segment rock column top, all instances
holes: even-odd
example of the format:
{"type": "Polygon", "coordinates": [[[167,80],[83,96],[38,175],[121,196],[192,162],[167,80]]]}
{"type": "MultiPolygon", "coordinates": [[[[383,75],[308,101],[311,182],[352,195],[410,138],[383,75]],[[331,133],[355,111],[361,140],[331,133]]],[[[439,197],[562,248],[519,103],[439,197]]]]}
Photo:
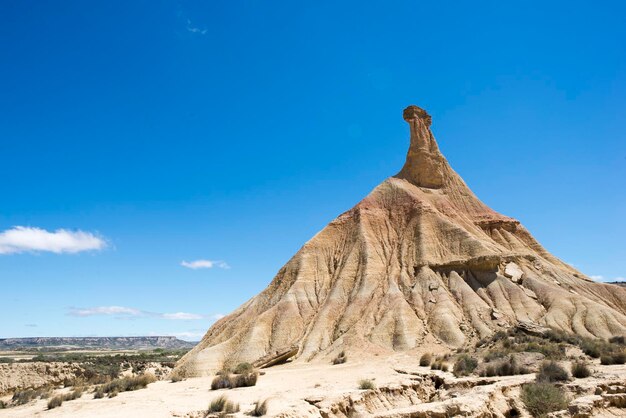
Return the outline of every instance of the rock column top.
{"type": "Polygon", "coordinates": [[[403,114],[403,119],[408,123],[418,120],[423,120],[426,126],[430,127],[432,123],[432,119],[430,115],[423,109],[415,105],[411,105],[404,109],[403,114]]]}

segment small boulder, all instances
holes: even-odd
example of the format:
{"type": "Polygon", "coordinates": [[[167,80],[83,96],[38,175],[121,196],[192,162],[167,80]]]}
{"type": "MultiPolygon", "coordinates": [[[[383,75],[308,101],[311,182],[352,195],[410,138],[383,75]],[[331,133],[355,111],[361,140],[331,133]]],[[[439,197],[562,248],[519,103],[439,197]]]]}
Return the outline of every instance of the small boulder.
{"type": "Polygon", "coordinates": [[[505,267],[504,272],[504,276],[510,279],[514,282],[517,283],[521,283],[523,278],[524,273],[523,272],[521,268],[515,263],[513,262],[509,262],[505,267]]]}

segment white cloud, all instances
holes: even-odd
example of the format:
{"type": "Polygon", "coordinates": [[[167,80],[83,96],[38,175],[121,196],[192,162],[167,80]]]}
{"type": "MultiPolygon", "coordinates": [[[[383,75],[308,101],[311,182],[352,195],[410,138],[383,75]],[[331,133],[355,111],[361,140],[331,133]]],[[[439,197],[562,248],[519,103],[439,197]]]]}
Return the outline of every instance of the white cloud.
{"type": "Polygon", "coordinates": [[[17,226],[0,233],[0,254],[11,254],[27,252],[50,252],[59,254],[64,253],[76,253],[91,250],[100,250],[106,247],[106,241],[99,237],[91,233],[79,230],[75,231],[71,231],[64,229],[58,229],[54,232],[50,232],[40,228],[17,226]]]}
{"type": "Polygon", "coordinates": [[[201,259],[202,260],[189,261],[191,262],[183,261],[181,262],[181,266],[192,269],[196,270],[197,269],[208,269],[216,267],[224,269],[229,269],[230,267],[226,262],[222,261],[205,260],[201,259]]]}
{"type": "Polygon", "coordinates": [[[626,281],[626,278],[622,277],[606,278],[604,276],[600,275],[592,275],[589,277],[596,281],[607,282],[622,282],[626,281]]]}
{"type": "Polygon", "coordinates": [[[120,318],[149,317],[171,320],[198,320],[207,318],[210,319],[218,319],[224,316],[220,314],[214,315],[203,315],[185,312],[165,313],[159,313],[151,312],[129,307],[119,306],[97,306],[99,307],[83,308],[71,308],[68,313],[69,316],[88,317],[101,315],[104,316],[116,316],[120,318]]]}
{"type": "Polygon", "coordinates": [[[74,316],[84,317],[100,315],[112,315],[135,316],[140,316],[144,313],[137,309],[128,307],[118,306],[101,306],[99,307],[95,307],[83,309],[76,309],[74,308],[70,310],[69,315],[74,316]]]}
{"type": "Polygon", "coordinates": [[[168,334],[171,335],[177,338],[188,341],[197,341],[201,339],[204,334],[205,333],[199,332],[179,332],[177,333],[172,333],[168,334]]]}
{"type": "Polygon", "coordinates": [[[204,35],[207,33],[207,29],[203,29],[196,27],[194,27],[189,19],[187,21],[187,30],[192,33],[201,34],[199,35],[204,35]]]}
{"type": "Polygon", "coordinates": [[[161,315],[162,318],[172,320],[196,320],[203,319],[203,316],[201,315],[191,313],[181,312],[177,312],[175,313],[166,313],[161,315]]]}

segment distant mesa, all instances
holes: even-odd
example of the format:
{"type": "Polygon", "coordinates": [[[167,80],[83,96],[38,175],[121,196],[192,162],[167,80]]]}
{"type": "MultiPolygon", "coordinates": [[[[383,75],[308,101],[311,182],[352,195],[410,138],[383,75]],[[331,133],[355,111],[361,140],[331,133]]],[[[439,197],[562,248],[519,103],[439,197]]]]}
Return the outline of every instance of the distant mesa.
{"type": "Polygon", "coordinates": [[[397,175],[387,179],[353,208],[339,216],[311,239],[282,267],[266,289],[211,327],[200,343],[179,362],[178,369],[190,375],[208,374],[220,368],[224,362],[257,361],[293,355],[294,361],[327,361],[343,351],[353,358],[390,354],[435,345],[451,348],[467,346],[498,331],[523,324],[530,329],[549,327],[590,338],[626,335],[626,288],[596,282],[547,252],[517,220],[497,213],[479,200],[442,155],[430,128],[432,120],[425,109],[410,105],[403,111],[403,118],[409,124],[410,142],[405,164],[397,175]]]}
{"type": "Polygon", "coordinates": [[[167,349],[180,349],[193,347],[195,343],[187,342],[171,336],[147,336],[145,337],[42,337],[20,338],[10,338],[0,339],[0,350],[36,349],[39,348],[70,348],[117,349],[133,349],[137,350],[162,348],[167,349]]]}

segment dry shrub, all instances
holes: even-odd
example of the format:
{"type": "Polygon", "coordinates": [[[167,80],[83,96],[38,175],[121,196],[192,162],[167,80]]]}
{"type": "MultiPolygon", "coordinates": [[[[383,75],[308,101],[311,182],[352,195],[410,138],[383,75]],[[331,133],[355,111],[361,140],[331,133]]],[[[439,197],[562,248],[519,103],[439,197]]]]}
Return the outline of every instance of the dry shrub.
{"type": "Polygon", "coordinates": [[[481,373],[481,377],[506,376],[510,376],[514,375],[527,374],[531,372],[526,368],[518,365],[515,357],[511,355],[505,360],[500,361],[496,364],[491,364],[486,367],[481,373]]]}
{"type": "Polygon", "coordinates": [[[541,366],[539,371],[536,376],[536,380],[539,382],[560,382],[569,380],[569,376],[566,370],[553,360],[548,362],[543,362],[541,366]]]}
{"type": "Polygon", "coordinates": [[[171,373],[169,377],[172,383],[180,382],[181,381],[185,380],[185,374],[181,370],[177,369],[171,373]]]}
{"type": "Polygon", "coordinates": [[[232,387],[231,384],[231,376],[228,374],[221,374],[216,376],[213,380],[211,384],[211,389],[214,390],[225,389],[229,389],[232,387]]]}
{"type": "Polygon", "coordinates": [[[21,391],[15,392],[11,400],[14,405],[23,405],[35,399],[45,399],[49,397],[52,389],[48,386],[46,386],[36,389],[26,389],[21,391]]]}
{"type": "Polygon", "coordinates": [[[607,354],[605,354],[600,357],[601,363],[602,365],[625,364],[626,362],[626,353],[622,352],[615,352],[607,354]]]}
{"type": "Polygon", "coordinates": [[[258,372],[254,371],[245,373],[232,376],[233,375],[219,375],[214,378],[211,384],[211,390],[228,389],[240,387],[246,387],[255,386],[257,382],[258,378],[258,372]]]}
{"type": "Polygon", "coordinates": [[[463,376],[467,376],[471,374],[475,370],[478,365],[477,360],[465,354],[460,356],[457,360],[454,365],[453,371],[454,375],[458,377],[463,376]]]}
{"type": "Polygon", "coordinates": [[[244,362],[243,363],[239,363],[235,368],[233,372],[236,374],[242,374],[251,372],[255,369],[254,368],[250,363],[244,362]]]}
{"type": "Polygon", "coordinates": [[[130,376],[113,380],[97,388],[94,397],[95,399],[103,398],[106,393],[109,398],[116,397],[118,393],[128,391],[133,391],[145,388],[151,383],[155,382],[157,380],[155,376],[149,373],[145,373],[137,376],[130,376]]]}
{"type": "Polygon", "coordinates": [[[432,361],[432,354],[430,353],[424,353],[421,357],[419,361],[419,365],[423,367],[427,367],[431,365],[432,361]]]}
{"type": "Polygon", "coordinates": [[[268,406],[268,400],[264,400],[264,401],[257,400],[254,405],[254,408],[250,411],[249,415],[256,417],[263,416],[267,414],[268,406]]]}
{"type": "Polygon", "coordinates": [[[61,406],[64,400],[64,397],[61,395],[59,395],[54,397],[49,400],[47,405],[48,409],[53,409],[61,406]]]}
{"type": "Polygon", "coordinates": [[[376,385],[375,384],[372,380],[368,379],[363,379],[359,381],[359,389],[364,390],[371,390],[376,389],[376,385]]]}
{"type": "Polygon", "coordinates": [[[523,386],[521,399],[532,416],[538,418],[542,418],[546,416],[551,412],[558,411],[566,408],[568,404],[568,400],[563,390],[550,383],[531,383],[523,386]]]}
{"type": "Polygon", "coordinates": [[[227,397],[221,396],[212,401],[209,406],[208,413],[222,413],[226,414],[235,413],[239,411],[239,404],[229,401],[227,397]]]}
{"type": "Polygon", "coordinates": [[[54,397],[49,400],[47,405],[48,409],[53,409],[61,406],[65,401],[69,401],[77,399],[81,397],[83,393],[84,389],[81,387],[79,387],[66,394],[62,395],[58,395],[54,397]]]}
{"type": "Polygon", "coordinates": [[[227,397],[223,396],[221,396],[211,401],[211,402],[209,406],[208,412],[222,412],[225,406],[228,401],[227,397]]]}
{"type": "Polygon", "coordinates": [[[586,362],[580,361],[576,361],[578,362],[573,363],[571,367],[571,372],[573,377],[578,378],[585,378],[590,376],[591,375],[591,371],[586,362]]]}
{"type": "Polygon", "coordinates": [[[347,356],[344,350],[343,352],[342,350],[336,358],[333,359],[332,363],[333,365],[342,364],[347,362],[347,356]]]}
{"type": "Polygon", "coordinates": [[[255,386],[257,382],[258,376],[258,372],[250,372],[234,376],[231,380],[231,387],[235,388],[240,387],[248,387],[255,386]]]}

